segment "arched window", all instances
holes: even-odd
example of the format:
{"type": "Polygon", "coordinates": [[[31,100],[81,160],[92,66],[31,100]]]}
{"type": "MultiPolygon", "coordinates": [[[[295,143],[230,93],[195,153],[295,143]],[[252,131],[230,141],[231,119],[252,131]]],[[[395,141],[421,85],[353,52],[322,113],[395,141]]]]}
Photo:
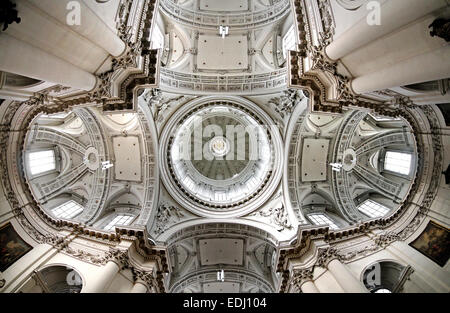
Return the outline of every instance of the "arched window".
{"type": "Polygon", "coordinates": [[[76,216],[82,212],[84,208],[76,202],[72,200],[66,202],[59,206],[53,209],[52,210],[53,215],[58,218],[68,219],[72,218],[76,216]]]}
{"type": "Polygon", "coordinates": [[[390,171],[403,175],[409,175],[411,171],[411,167],[412,155],[409,153],[403,153],[399,152],[387,151],[385,155],[384,164],[384,169],[390,171]]]}
{"type": "Polygon", "coordinates": [[[334,221],[330,219],[327,215],[321,213],[317,213],[313,214],[309,214],[308,217],[314,225],[328,225],[331,229],[335,230],[339,228],[334,221]]]}
{"type": "Polygon", "coordinates": [[[42,114],[38,117],[43,118],[60,119],[64,119],[72,113],[70,112],[60,112],[62,113],[46,114],[42,114]]]}
{"type": "Polygon", "coordinates": [[[364,201],[358,208],[359,211],[368,216],[372,218],[375,218],[385,216],[390,210],[390,209],[372,200],[368,199],[368,200],[364,201]]]}
{"type": "Polygon", "coordinates": [[[32,175],[36,175],[56,169],[55,153],[54,150],[44,150],[42,151],[30,152],[28,155],[29,168],[32,175]]]}
{"type": "Polygon", "coordinates": [[[104,230],[110,231],[109,230],[113,229],[113,227],[121,225],[121,226],[130,225],[135,216],[129,215],[120,214],[116,216],[104,227],[104,230]]]}

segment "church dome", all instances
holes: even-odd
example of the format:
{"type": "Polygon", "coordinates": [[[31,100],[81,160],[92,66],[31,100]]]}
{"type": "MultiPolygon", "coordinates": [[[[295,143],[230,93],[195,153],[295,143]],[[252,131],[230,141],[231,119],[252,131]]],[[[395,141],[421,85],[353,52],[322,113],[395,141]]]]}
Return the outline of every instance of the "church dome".
{"type": "Polygon", "coordinates": [[[272,125],[271,119],[261,110],[255,109],[255,104],[238,97],[206,97],[188,104],[173,116],[163,131],[162,138],[168,138],[168,143],[161,148],[161,160],[164,156],[164,173],[169,174],[164,182],[178,196],[182,204],[186,203],[186,208],[201,214],[221,215],[240,214],[251,211],[254,207],[253,202],[259,201],[275,187],[280,178],[281,139],[277,128],[272,125]]]}

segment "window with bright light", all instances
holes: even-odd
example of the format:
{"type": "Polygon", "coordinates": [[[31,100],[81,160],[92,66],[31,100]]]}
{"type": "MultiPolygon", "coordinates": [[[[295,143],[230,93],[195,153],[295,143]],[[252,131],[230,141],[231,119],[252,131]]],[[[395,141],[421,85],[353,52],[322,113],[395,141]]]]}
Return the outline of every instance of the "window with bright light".
{"type": "Polygon", "coordinates": [[[82,212],[84,208],[79,204],[76,202],[72,200],[69,201],[53,209],[52,210],[53,215],[58,218],[68,219],[72,218],[76,216],[82,212]]]}
{"type": "Polygon", "coordinates": [[[50,118],[59,119],[65,119],[68,115],[72,114],[69,112],[61,112],[63,113],[46,114],[41,114],[40,117],[50,118]]]}
{"type": "Polygon", "coordinates": [[[380,288],[382,289],[377,289],[377,290],[373,292],[375,293],[392,293],[391,291],[385,288],[380,288]]]}
{"type": "Polygon", "coordinates": [[[287,58],[287,54],[289,50],[297,50],[296,47],[296,43],[294,27],[291,27],[288,32],[287,32],[283,38],[282,42],[283,50],[283,54],[284,58],[287,58]]]}
{"type": "Polygon", "coordinates": [[[385,156],[384,164],[384,168],[387,170],[398,173],[404,175],[408,175],[410,174],[411,166],[411,162],[412,158],[411,154],[407,153],[403,153],[388,151],[385,156]]]}
{"type": "Polygon", "coordinates": [[[369,113],[369,115],[373,117],[375,121],[380,122],[393,121],[397,121],[401,120],[401,118],[385,117],[387,116],[378,115],[373,113],[369,113]]]}
{"type": "Polygon", "coordinates": [[[307,217],[316,225],[328,225],[330,228],[335,230],[339,228],[338,227],[334,222],[334,221],[330,219],[327,215],[323,214],[311,214],[307,217]]]}
{"type": "Polygon", "coordinates": [[[375,218],[385,216],[390,210],[390,209],[372,200],[369,199],[364,202],[358,207],[358,210],[364,214],[372,218],[375,218]]]}
{"type": "Polygon", "coordinates": [[[32,175],[34,175],[42,173],[56,169],[55,154],[53,150],[46,150],[44,151],[32,152],[28,154],[28,159],[30,171],[32,175]]]}
{"type": "Polygon", "coordinates": [[[164,48],[164,41],[165,39],[163,34],[159,27],[155,27],[153,31],[152,37],[151,39],[152,45],[152,49],[160,49],[164,48]]]}
{"type": "Polygon", "coordinates": [[[112,229],[116,226],[122,226],[129,225],[133,219],[134,217],[135,216],[119,214],[121,215],[118,215],[105,226],[104,229],[108,231],[112,229]]]}

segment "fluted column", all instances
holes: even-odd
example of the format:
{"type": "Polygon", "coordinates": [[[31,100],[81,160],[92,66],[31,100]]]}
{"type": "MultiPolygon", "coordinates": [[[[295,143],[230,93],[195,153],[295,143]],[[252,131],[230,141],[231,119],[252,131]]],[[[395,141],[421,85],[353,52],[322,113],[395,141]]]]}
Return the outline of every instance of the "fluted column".
{"type": "Polygon", "coordinates": [[[332,60],[337,60],[366,45],[373,41],[386,35],[434,11],[447,6],[446,0],[388,0],[381,4],[381,25],[368,25],[366,16],[332,42],[326,49],[326,53],[332,60]]]}
{"type": "Polygon", "coordinates": [[[395,87],[411,84],[447,78],[450,72],[450,47],[447,46],[440,49],[411,58],[405,60],[383,69],[355,78],[352,82],[352,88],[355,92],[360,94],[395,87]]]}
{"type": "Polygon", "coordinates": [[[24,42],[4,33],[0,34],[0,70],[54,83],[89,91],[95,87],[97,81],[95,76],[59,58],[29,44],[24,42]]]}
{"type": "Polygon", "coordinates": [[[364,293],[368,292],[367,290],[359,280],[354,277],[352,273],[348,270],[346,266],[337,259],[332,259],[328,264],[327,268],[334,277],[339,284],[344,290],[345,292],[354,293],[364,293]]]}
{"type": "MultiPolygon", "coordinates": [[[[80,25],[70,25],[71,29],[89,40],[105,50],[112,55],[117,57],[123,53],[126,48],[125,44],[83,1],[76,1],[80,6],[80,19],[81,17],[80,25]]],[[[70,12],[67,6],[70,0],[27,0],[37,7],[53,17],[63,24],[67,24],[67,17],[70,12]]]]}
{"type": "Polygon", "coordinates": [[[88,284],[80,291],[83,293],[99,293],[106,292],[107,289],[111,284],[113,280],[117,274],[119,272],[120,268],[116,261],[111,260],[107,262],[105,266],[104,266],[97,272],[93,274],[95,278],[91,281],[93,282],[88,284]]]}
{"type": "Polygon", "coordinates": [[[146,283],[142,280],[141,279],[137,279],[133,286],[131,290],[131,293],[146,293],[148,292],[148,288],[146,283]]]}

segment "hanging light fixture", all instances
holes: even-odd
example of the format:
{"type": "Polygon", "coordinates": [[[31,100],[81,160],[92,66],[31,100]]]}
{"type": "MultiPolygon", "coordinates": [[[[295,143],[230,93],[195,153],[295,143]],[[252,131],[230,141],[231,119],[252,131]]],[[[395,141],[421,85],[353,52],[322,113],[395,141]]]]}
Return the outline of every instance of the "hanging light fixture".
{"type": "Polygon", "coordinates": [[[219,33],[222,37],[223,38],[229,34],[229,27],[227,26],[222,26],[222,24],[219,28],[219,33]]]}
{"type": "Polygon", "coordinates": [[[102,169],[103,171],[108,169],[114,166],[114,164],[113,164],[108,160],[109,161],[102,162],[102,169]]]}
{"type": "Polygon", "coordinates": [[[223,282],[224,282],[225,276],[223,268],[222,270],[218,271],[217,274],[217,280],[223,282]]]}
{"type": "Polygon", "coordinates": [[[341,163],[331,163],[328,165],[332,166],[332,170],[336,172],[340,172],[343,166],[341,163]]]}

